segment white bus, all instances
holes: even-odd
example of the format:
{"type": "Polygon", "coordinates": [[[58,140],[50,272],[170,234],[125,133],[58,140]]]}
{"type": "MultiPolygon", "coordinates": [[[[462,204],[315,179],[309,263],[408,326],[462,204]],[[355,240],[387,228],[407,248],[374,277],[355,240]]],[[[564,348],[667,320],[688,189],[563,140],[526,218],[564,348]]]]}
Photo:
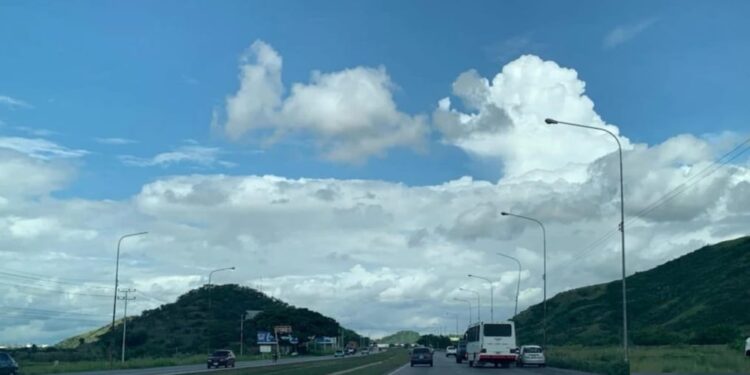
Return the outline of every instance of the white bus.
{"type": "Polygon", "coordinates": [[[516,344],[516,339],[514,323],[510,321],[487,323],[483,322],[475,323],[469,326],[466,333],[466,338],[467,342],[466,347],[467,357],[470,367],[479,366],[483,366],[488,363],[492,363],[496,367],[500,365],[507,367],[516,362],[518,348],[516,344]]]}

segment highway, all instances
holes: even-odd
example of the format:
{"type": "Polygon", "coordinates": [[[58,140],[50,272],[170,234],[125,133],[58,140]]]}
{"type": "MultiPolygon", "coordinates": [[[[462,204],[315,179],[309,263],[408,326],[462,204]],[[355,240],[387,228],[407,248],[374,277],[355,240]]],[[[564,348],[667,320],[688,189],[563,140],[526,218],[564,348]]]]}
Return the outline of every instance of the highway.
{"type": "MultiPolygon", "coordinates": [[[[174,375],[204,373],[220,373],[228,369],[207,369],[205,363],[202,364],[161,367],[138,369],[116,370],[102,370],[87,372],[64,373],[59,375],[174,375]]],[[[283,358],[276,363],[276,365],[300,363],[327,360],[333,360],[334,356],[322,356],[320,357],[303,357],[283,358]]],[[[235,368],[249,368],[275,365],[272,360],[259,360],[257,361],[251,361],[237,362],[235,368]]],[[[344,358],[337,358],[334,360],[345,360],[350,357],[344,358]]]]}
{"type": "Polygon", "coordinates": [[[389,375],[441,375],[468,374],[475,375],[478,373],[484,374],[491,373],[495,373],[503,375],[536,375],[540,374],[547,375],[592,375],[589,373],[564,369],[544,368],[531,367],[519,368],[512,367],[507,369],[501,368],[495,368],[491,365],[481,368],[470,368],[466,361],[462,364],[456,364],[454,357],[446,358],[445,353],[436,351],[434,357],[434,367],[419,365],[412,367],[408,364],[394,371],[389,375]]]}

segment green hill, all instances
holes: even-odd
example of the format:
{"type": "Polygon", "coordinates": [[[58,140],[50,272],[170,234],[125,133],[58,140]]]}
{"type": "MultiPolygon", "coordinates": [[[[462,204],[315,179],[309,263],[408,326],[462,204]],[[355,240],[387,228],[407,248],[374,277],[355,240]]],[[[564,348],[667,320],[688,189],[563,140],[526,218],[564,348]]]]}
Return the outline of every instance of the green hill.
{"type": "MultiPolygon", "coordinates": [[[[66,339],[56,344],[55,347],[62,349],[74,349],[84,344],[94,343],[99,340],[101,336],[107,332],[111,327],[110,325],[107,325],[88,332],[72,337],[66,339]]],[[[120,325],[122,323],[122,319],[116,320],[116,325],[120,325]]]]}
{"type": "MultiPolygon", "coordinates": [[[[221,285],[212,287],[210,291],[211,306],[209,310],[209,289],[205,286],[191,291],[179,297],[176,302],[164,305],[128,319],[127,336],[127,349],[130,357],[154,357],[178,354],[193,354],[204,353],[211,348],[226,348],[239,349],[241,317],[246,310],[262,310],[254,319],[244,321],[245,345],[254,345],[258,329],[271,331],[275,325],[292,325],[293,334],[303,344],[315,336],[337,336],[341,328],[335,320],[308,309],[291,306],[277,299],[271,298],[253,289],[236,285],[221,285]]],[[[97,332],[96,338],[80,349],[106,353],[112,339],[112,333],[105,329],[105,333],[97,332]]],[[[116,338],[116,350],[120,350],[121,344],[122,327],[118,325],[114,333],[116,338]]],[[[343,329],[346,341],[359,341],[359,336],[352,331],[343,329]]],[[[90,337],[85,335],[66,340],[61,343],[77,342],[79,337],[90,337]]]]}
{"type": "Polygon", "coordinates": [[[386,344],[416,344],[421,336],[418,332],[410,331],[400,331],[390,335],[386,336],[376,341],[379,343],[386,344]]]}
{"type": "MultiPolygon", "coordinates": [[[[637,273],[627,278],[630,342],[640,345],[694,344],[721,344],[733,342],[744,336],[750,336],[750,236],[702,248],[650,270],[637,273]]],[[[621,280],[585,287],[561,293],[547,301],[548,317],[548,344],[555,345],[575,344],[586,345],[620,344],[622,335],[622,325],[621,280]]],[[[529,307],[516,317],[519,343],[542,343],[542,304],[529,307]]]]}

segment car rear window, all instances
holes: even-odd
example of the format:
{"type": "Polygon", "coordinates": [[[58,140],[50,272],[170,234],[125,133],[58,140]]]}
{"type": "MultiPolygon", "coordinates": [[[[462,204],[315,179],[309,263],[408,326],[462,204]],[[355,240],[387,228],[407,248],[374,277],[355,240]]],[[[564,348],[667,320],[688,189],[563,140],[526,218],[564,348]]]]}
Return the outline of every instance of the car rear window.
{"type": "Polygon", "coordinates": [[[426,348],[415,348],[413,351],[413,353],[418,354],[423,354],[431,352],[426,348]]]}
{"type": "Polygon", "coordinates": [[[229,351],[217,351],[213,353],[213,356],[218,357],[222,357],[227,356],[229,355],[229,351]]]}
{"type": "Polygon", "coordinates": [[[542,353],[542,349],[539,347],[528,347],[523,350],[527,353],[542,353]]]}
{"type": "Polygon", "coordinates": [[[493,337],[508,337],[512,336],[512,326],[509,324],[484,324],[484,336],[493,337]]]}
{"type": "Polygon", "coordinates": [[[0,363],[9,363],[11,362],[11,358],[8,354],[4,353],[0,353],[0,363]]]}
{"type": "Polygon", "coordinates": [[[450,350],[452,350],[456,348],[453,346],[449,346],[445,349],[450,350]]]}

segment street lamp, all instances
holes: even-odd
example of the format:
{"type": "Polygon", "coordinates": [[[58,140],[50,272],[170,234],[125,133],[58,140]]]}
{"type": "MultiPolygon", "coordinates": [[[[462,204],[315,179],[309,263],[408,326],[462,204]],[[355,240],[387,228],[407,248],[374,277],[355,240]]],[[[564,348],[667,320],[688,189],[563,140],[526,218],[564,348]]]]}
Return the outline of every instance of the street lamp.
{"type": "MultiPolygon", "coordinates": [[[[212,315],[208,318],[213,318],[212,309],[212,286],[211,282],[213,274],[217,272],[226,271],[231,270],[232,271],[236,270],[234,266],[230,267],[215,269],[209,273],[208,284],[207,283],[208,289],[208,303],[209,315],[212,315]]],[[[210,330],[210,325],[208,331],[209,336],[207,342],[207,344],[209,347],[207,351],[210,352],[211,341],[210,330]]]]}
{"type": "Polygon", "coordinates": [[[541,227],[543,236],[543,344],[545,348],[547,344],[546,320],[547,304],[546,305],[547,297],[547,277],[546,268],[547,260],[546,237],[546,231],[545,227],[542,222],[536,219],[529,217],[515,214],[507,212],[501,212],[501,216],[509,216],[531,221],[537,223],[541,227]]]}
{"type": "Polygon", "coordinates": [[[467,299],[455,298],[454,299],[454,300],[468,303],[469,307],[468,324],[466,325],[471,325],[471,318],[472,314],[471,301],[467,299]]]}
{"type": "Polygon", "coordinates": [[[117,301],[118,297],[117,297],[119,282],[119,264],[120,250],[121,242],[126,238],[143,235],[149,233],[144,231],[145,232],[140,232],[127,234],[120,237],[117,244],[116,266],[115,281],[113,308],[111,329],[112,333],[112,344],[109,351],[110,363],[110,368],[113,364],[113,356],[112,351],[116,343],[115,338],[114,332],[115,326],[115,318],[117,301]]]}
{"type": "Polygon", "coordinates": [[[517,258],[501,253],[497,253],[497,255],[510,259],[516,262],[518,266],[518,273],[517,290],[515,300],[514,319],[517,314],[518,301],[520,289],[520,285],[521,277],[522,266],[520,262],[517,258]]]}
{"type": "Polygon", "coordinates": [[[491,299],[490,303],[491,313],[491,317],[490,321],[494,323],[494,282],[488,278],[471,274],[466,275],[471,278],[475,278],[486,281],[490,286],[490,295],[491,299]]]}
{"type": "Polygon", "coordinates": [[[481,322],[481,312],[480,314],[481,308],[481,304],[480,293],[477,291],[463,288],[459,288],[459,290],[467,292],[476,294],[477,298],[477,322],[481,322]]]}
{"type": "Polygon", "coordinates": [[[582,128],[590,129],[605,132],[611,136],[616,141],[618,148],[620,179],[620,212],[621,210],[619,229],[621,233],[622,284],[623,316],[623,341],[624,361],[629,363],[628,352],[628,333],[626,279],[626,265],[625,242],[624,209],[624,194],[623,161],[621,144],[618,137],[608,129],[561,121],[548,118],[544,122],[551,125],[559,124],[582,128]]]}

